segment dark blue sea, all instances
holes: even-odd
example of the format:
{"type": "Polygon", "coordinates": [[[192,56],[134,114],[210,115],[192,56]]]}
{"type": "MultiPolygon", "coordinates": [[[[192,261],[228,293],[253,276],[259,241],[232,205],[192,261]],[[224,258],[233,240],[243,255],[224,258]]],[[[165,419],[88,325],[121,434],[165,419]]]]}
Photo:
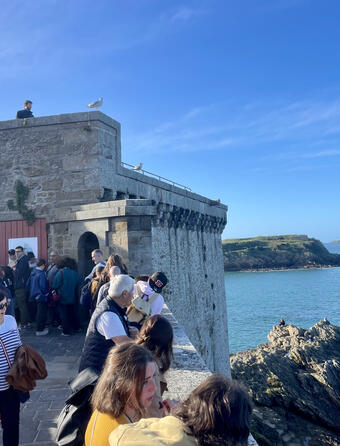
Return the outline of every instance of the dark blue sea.
{"type": "MultiPolygon", "coordinates": [[[[233,353],[255,347],[259,344],[267,342],[267,335],[272,328],[282,318],[288,323],[305,328],[309,328],[326,316],[330,322],[336,325],[340,325],[340,267],[335,268],[309,269],[262,272],[247,272],[225,273],[225,281],[227,301],[228,321],[230,352],[233,353]]],[[[340,244],[336,245],[326,245],[330,252],[340,253],[340,244]]]]}

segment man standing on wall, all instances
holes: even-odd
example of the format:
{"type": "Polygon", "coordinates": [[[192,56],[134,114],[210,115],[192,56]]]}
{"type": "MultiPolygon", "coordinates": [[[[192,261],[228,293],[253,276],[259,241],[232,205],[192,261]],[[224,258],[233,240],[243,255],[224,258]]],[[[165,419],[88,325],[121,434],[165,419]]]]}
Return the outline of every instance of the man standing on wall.
{"type": "Polygon", "coordinates": [[[28,280],[30,274],[30,270],[28,258],[25,254],[22,246],[17,246],[15,250],[17,261],[16,267],[13,274],[14,276],[15,301],[15,305],[19,308],[20,314],[20,318],[21,328],[25,328],[26,326],[30,324],[30,317],[28,309],[27,301],[26,284],[28,280]]]}
{"type": "Polygon", "coordinates": [[[32,106],[32,101],[30,100],[26,100],[24,103],[24,110],[19,110],[16,115],[16,119],[23,119],[33,117],[33,114],[31,110],[32,106]]]}
{"type": "Polygon", "coordinates": [[[92,260],[95,264],[95,265],[90,273],[85,279],[85,281],[90,280],[92,279],[94,271],[95,272],[97,268],[97,267],[106,265],[106,263],[104,259],[103,253],[100,249],[96,249],[92,251],[91,256],[92,260]]]}

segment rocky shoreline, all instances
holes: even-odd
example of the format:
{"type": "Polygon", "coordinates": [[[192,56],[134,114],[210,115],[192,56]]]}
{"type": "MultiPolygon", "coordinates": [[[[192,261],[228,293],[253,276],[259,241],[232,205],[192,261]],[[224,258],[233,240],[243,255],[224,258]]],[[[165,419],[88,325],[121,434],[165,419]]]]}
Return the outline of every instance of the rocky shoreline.
{"type": "Polygon", "coordinates": [[[243,382],[250,392],[255,406],[252,427],[253,435],[260,446],[278,445],[287,446],[303,446],[340,445],[340,327],[332,325],[327,321],[321,321],[308,330],[291,325],[274,326],[268,337],[269,343],[259,345],[256,349],[247,350],[230,356],[232,376],[243,382]]]}

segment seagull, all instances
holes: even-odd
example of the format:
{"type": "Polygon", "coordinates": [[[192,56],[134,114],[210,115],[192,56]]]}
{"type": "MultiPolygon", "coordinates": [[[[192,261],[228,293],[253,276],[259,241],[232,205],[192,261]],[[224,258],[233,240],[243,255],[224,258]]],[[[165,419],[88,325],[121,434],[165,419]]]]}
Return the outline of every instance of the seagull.
{"type": "Polygon", "coordinates": [[[138,171],[142,170],[142,163],[140,162],[139,164],[133,167],[133,170],[138,171]]]}
{"type": "Polygon", "coordinates": [[[102,106],[103,102],[103,98],[101,96],[98,100],[93,102],[87,105],[89,106],[86,107],[91,108],[95,108],[97,109],[102,106]]]}

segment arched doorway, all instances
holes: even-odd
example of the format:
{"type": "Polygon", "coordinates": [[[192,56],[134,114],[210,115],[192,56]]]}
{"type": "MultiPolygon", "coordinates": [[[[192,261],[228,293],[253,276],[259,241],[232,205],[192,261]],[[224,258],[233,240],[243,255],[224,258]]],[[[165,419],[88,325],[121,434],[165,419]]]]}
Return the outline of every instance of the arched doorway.
{"type": "Polygon", "coordinates": [[[81,277],[83,278],[90,273],[93,268],[94,264],[91,259],[91,252],[95,249],[99,249],[99,244],[97,236],[91,232],[86,232],[79,237],[78,246],[78,271],[81,277]]]}

